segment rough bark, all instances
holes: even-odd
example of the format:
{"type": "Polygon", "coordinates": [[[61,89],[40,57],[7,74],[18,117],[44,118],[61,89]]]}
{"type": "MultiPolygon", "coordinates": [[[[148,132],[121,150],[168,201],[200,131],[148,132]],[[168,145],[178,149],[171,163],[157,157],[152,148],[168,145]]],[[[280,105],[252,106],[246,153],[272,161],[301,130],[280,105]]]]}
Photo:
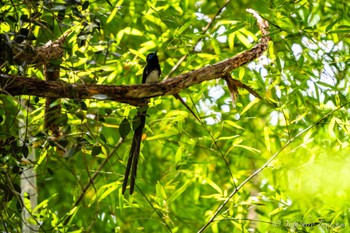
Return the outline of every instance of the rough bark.
{"type": "MultiPolygon", "coordinates": [[[[59,81],[45,81],[37,79],[33,77],[24,77],[6,74],[0,74],[0,93],[15,95],[29,95],[41,97],[66,98],[83,99],[93,99],[112,100],[133,105],[143,105],[147,102],[147,98],[165,95],[171,95],[178,94],[181,90],[202,82],[214,79],[225,78],[233,70],[259,57],[268,47],[268,43],[270,39],[268,35],[268,25],[254,10],[248,11],[253,14],[257,21],[263,36],[260,43],[256,45],[252,48],[224,61],[176,76],[168,78],[156,84],[128,85],[120,85],[116,86],[112,85],[76,84],[72,84],[59,81]]],[[[49,49],[53,46],[47,46],[49,49]]],[[[43,51],[39,54],[45,54],[43,51]]],[[[55,42],[55,45],[60,44],[55,42]]]]}
{"type": "Polygon", "coordinates": [[[267,49],[268,40],[266,39],[259,44],[255,46],[251,49],[224,61],[167,79],[159,83],[155,84],[129,85],[120,85],[116,86],[110,85],[80,84],[72,84],[59,81],[45,81],[34,78],[26,78],[19,76],[4,74],[0,74],[0,92],[12,95],[29,95],[41,97],[67,98],[82,99],[94,98],[95,99],[106,99],[134,105],[141,105],[145,102],[144,98],[148,98],[165,95],[173,95],[178,93],[182,90],[196,84],[213,79],[224,78],[229,72],[258,57],[267,49]]]}

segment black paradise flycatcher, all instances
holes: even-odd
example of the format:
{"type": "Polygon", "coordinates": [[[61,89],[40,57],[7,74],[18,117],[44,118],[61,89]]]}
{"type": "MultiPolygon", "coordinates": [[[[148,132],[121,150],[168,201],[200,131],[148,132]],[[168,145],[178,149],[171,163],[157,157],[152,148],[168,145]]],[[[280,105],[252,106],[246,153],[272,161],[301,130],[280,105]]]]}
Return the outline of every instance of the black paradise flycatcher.
{"type": "MultiPolygon", "coordinates": [[[[146,114],[148,106],[140,107],[137,111],[137,115],[134,117],[133,122],[134,133],[130,152],[124,178],[122,189],[122,194],[125,193],[131,169],[130,188],[130,194],[132,194],[134,190],[135,182],[137,171],[137,167],[140,151],[140,146],[142,138],[142,132],[145,125],[146,118],[146,114]]],[[[159,62],[156,52],[148,54],[147,59],[147,64],[143,72],[142,84],[147,83],[154,83],[158,82],[159,77],[161,73],[159,62]]]]}

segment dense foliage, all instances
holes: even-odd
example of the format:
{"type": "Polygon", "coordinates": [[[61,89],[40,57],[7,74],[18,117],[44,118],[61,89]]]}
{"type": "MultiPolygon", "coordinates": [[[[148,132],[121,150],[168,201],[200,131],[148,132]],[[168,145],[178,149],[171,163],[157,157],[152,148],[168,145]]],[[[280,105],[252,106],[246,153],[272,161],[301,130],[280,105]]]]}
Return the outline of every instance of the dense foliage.
{"type": "Polygon", "coordinates": [[[229,201],[205,231],[210,232],[246,232],[250,229],[256,232],[348,232],[350,221],[350,178],[349,110],[350,87],[349,83],[350,19],[348,3],[344,0],[254,1],[196,1],[192,0],[178,1],[121,0],[91,1],[85,0],[37,1],[1,0],[0,5],[0,27],[2,50],[7,56],[1,58],[1,72],[44,79],[43,69],[34,65],[14,64],[10,50],[12,44],[39,46],[56,39],[68,30],[73,30],[65,44],[64,58],[52,62],[60,66],[60,80],[71,83],[109,84],[114,85],[140,83],[146,55],[157,50],[162,70],[162,78],[166,77],[182,56],[189,55],[172,76],[221,61],[254,46],[261,36],[254,18],[246,12],[247,7],[254,9],[270,23],[271,42],[264,56],[232,72],[232,76],[256,90],[264,99],[260,101],[245,90],[241,90],[233,108],[229,92],[223,80],[205,82],[182,91],[180,95],[204,122],[198,122],[182,104],[172,96],[164,96],[151,99],[143,138],[135,195],[121,195],[121,186],[131,142],[132,130],[121,142],[121,123],[130,124],[136,112],[136,107],[111,101],[61,99],[62,112],[57,122],[60,126],[60,137],[56,138],[44,129],[45,99],[32,96],[9,96],[4,93],[0,94],[0,210],[1,232],[20,232],[22,221],[21,211],[24,205],[20,198],[20,174],[29,166],[33,166],[37,175],[38,205],[32,212],[31,222],[39,222],[41,232],[196,232],[205,225],[224,201],[229,201]],[[277,156],[268,166],[241,188],[233,197],[228,199],[229,194],[246,179],[267,162],[277,152],[277,156]],[[27,160],[28,153],[36,153],[35,161],[27,160]]]}

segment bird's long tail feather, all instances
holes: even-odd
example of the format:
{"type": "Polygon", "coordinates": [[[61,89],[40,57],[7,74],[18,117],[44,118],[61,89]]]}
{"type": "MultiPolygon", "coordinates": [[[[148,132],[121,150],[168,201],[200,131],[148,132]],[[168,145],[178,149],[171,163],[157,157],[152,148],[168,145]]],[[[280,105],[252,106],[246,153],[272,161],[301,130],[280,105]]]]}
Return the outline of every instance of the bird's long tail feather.
{"type": "Polygon", "coordinates": [[[146,112],[145,110],[143,111],[138,111],[137,117],[139,118],[139,124],[134,130],[134,136],[133,136],[131,149],[129,155],[128,161],[126,169],[123,183],[122,188],[122,194],[124,194],[126,190],[129,176],[131,170],[130,187],[130,194],[132,194],[134,190],[135,183],[137,171],[137,166],[140,152],[140,148],[142,137],[142,132],[145,125],[146,116],[146,112]]]}

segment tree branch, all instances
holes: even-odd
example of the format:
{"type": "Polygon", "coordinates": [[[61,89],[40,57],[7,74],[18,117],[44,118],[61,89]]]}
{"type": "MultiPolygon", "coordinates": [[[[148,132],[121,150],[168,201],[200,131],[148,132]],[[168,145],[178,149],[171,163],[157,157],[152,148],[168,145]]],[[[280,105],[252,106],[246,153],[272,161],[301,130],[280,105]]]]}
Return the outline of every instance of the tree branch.
{"type": "Polygon", "coordinates": [[[69,98],[80,99],[93,99],[112,100],[133,105],[143,105],[147,103],[147,99],[152,97],[178,94],[181,90],[202,82],[214,79],[223,78],[233,70],[259,57],[268,47],[268,43],[270,39],[268,36],[268,25],[254,10],[249,10],[257,19],[259,27],[263,36],[260,43],[256,45],[252,48],[224,61],[173,77],[164,80],[155,84],[129,85],[120,85],[116,86],[110,85],[80,84],[72,84],[59,81],[45,81],[34,78],[23,77],[14,75],[4,74],[0,74],[0,93],[15,95],[29,95],[41,97],[69,98]]]}
{"type": "Polygon", "coordinates": [[[44,45],[40,47],[33,47],[30,43],[24,42],[19,44],[12,41],[5,37],[0,34],[0,46],[6,49],[0,49],[0,68],[1,68],[8,63],[20,65],[24,64],[28,65],[33,64],[37,66],[49,63],[51,61],[62,57],[64,52],[62,46],[65,41],[66,37],[73,31],[68,29],[66,32],[53,42],[50,40],[44,45]]]}

